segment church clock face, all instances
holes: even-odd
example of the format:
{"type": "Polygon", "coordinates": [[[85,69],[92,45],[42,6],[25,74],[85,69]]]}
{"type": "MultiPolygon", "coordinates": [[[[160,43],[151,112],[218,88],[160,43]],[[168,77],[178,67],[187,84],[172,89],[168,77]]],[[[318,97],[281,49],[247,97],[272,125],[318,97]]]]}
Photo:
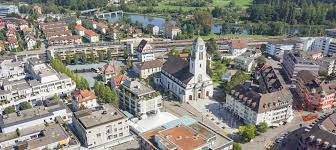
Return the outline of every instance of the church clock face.
{"type": "Polygon", "coordinates": [[[200,51],[203,51],[204,50],[204,46],[202,45],[200,45],[199,48],[200,51]]]}

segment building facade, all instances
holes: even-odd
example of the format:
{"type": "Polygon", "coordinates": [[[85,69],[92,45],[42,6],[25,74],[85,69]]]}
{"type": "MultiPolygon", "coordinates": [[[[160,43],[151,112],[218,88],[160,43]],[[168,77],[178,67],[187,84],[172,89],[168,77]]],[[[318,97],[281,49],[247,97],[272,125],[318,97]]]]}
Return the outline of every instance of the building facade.
{"type": "Polygon", "coordinates": [[[118,91],[119,101],[119,106],[122,110],[127,111],[131,114],[135,116],[146,118],[148,113],[149,114],[154,114],[160,112],[160,108],[162,108],[162,97],[159,92],[156,91],[149,86],[144,84],[139,81],[135,80],[134,81],[126,80],[120,86],[118,91]]]}
{"type": "Polygon", "coordinates": [[[155,58],[152,47],[148,42],[149,41],[143,40],[139,43],[139,44],[136,50],[136,54],[138,59],[138,61],[142,62],[155,60],[155,58]]]}
{"type": "Polygon", "coordinates": [[[139,78],[141,78],[145,79],[154,74],[161,72],[161,69],[163,65],[163,62],[160,60],[154,60],[150,61],[147,61],[139,63],[137,63],[133,64],[133,69],[139,76],[139,78]]]}
{"type": "Polygon", "coordinates": [[[171,92],[179,99],[183,102],[188,102],[186,101],[201,99],[205,99],[209,97],[212,97],[213,93],[213,84],[211,79],[207,73],[206,69],[207,67],[207,61],[205,43],[199,36],[193,43],[192,47],[191,56],[189,59],[189,62],[177,56],[170,56],[164,64],[162,68],[161,75],[161,84],[164,89],[171,92]]]}

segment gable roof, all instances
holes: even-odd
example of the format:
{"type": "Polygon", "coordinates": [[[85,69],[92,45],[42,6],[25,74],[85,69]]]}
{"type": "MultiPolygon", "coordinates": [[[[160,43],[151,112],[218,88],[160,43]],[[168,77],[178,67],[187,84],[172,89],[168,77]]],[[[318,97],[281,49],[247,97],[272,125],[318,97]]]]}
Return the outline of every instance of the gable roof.
{"type": "Polygon", "coordinates": [[[91,100],[96,99],[96,95],[92,92],[88,90],[78,90],[74,92],[73,95],[74,96],[76,101],[80,103],[83,102],[85,102],[91,100]]]}
{"type": "Polygon", "coordinates": [[[152,68],[156,68],[160,67],[160,68],[162,67],[164,63],[162,61],[158,60],[154,60],[150,61],[147,61],[137,64],[137,68],[140,70],[150,69],[152,68]]]}
{"type": "Polygon", "coordinates": [[[136,50],[141,53],[142,53],[144,48],[148,42],[148,41],[143,39],[143,41],[142,39],[138,46],[136,50]]]}
{"type": "Polygon", "coordinates": [[[232,39],[231,42],[231,48],[236,49],[240,49],[247,48],[247,44],[248,45],[246,40],[238,39],[232,39]]]}
{"type": "Polygon", "coordinates": [[[162,68],[162,70],[163,70],[178,79],[185,84],[189,84],[187,83],[192,79],[193,75],[193,74],[189,72],[189,62],[177,56],[169,56],[167,61],[164,64],[162,68]]]}
{"type": "Polygon", "coordinates": [[[115,69],[112,65],[108,64],[105,64],[102,69],[103,73],[106,74],[111,74],[115,73],[115,69]]]}

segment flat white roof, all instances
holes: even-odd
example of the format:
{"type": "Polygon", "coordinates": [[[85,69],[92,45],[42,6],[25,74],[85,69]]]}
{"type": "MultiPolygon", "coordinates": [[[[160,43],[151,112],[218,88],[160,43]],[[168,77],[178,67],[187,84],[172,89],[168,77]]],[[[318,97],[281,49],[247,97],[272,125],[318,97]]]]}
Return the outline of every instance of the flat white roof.
{"type": "Polygon", "coordinates": [[[148,118],[140,120],[139,121],[134,123],[135,124],[131,124],[132,128],[133,128],[139,133],[143,133],[161,126],[169,122],[179,119],[179,118],[167,112],[160,112],[153,116],[148,116],[148,118]]]}

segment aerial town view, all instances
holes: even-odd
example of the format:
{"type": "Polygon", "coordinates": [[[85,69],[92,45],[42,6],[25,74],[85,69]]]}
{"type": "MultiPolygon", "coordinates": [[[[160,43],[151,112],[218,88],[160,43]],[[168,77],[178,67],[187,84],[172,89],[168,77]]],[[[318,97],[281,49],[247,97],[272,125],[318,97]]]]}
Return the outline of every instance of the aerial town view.
{"type": "Polygon", "coordinates": [[[336,0],[0,0],[0,150],[336,150],[336,0]]]}

